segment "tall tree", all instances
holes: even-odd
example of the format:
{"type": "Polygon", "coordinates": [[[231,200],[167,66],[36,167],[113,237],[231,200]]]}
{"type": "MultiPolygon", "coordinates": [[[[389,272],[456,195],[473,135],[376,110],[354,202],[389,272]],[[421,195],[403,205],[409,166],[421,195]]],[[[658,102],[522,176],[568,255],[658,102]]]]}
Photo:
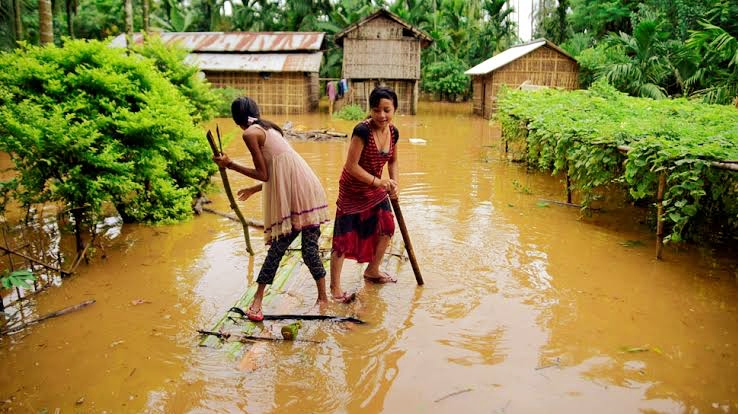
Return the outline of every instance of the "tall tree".
{"type": "Polygon", "coordinates": [[[39,0],[39,17],[40,39],[40,44],[44,45],[49,43],[53,43],[54,39],[53,32],[53,20],[51,0],[39,0]]]}
{"type": "Polygon", "coordinates": [[[126,44],[129,49],[133,47],[133,9],[132,0],[125,0],[124,6],[125,14],[125,30],[126,44]]]}
{"type": "Polygon", "coordinates": [[[15,40],[18,41],[22,40],[24,38],[23,34],[22,15],[22,0],[13,0],[14,10],[15,34],[15,40]]]}
{"type": "Polygon", "coordinates": [[[71,38],[75,38],[74,31],[74,23],[73,25],[74,17],[76,13],[77,5],[77,0],[65,0],[66,16],[67,20],[67,24],[68,34],[71,38]]]}
{"type": "Polygon", "coordinates": [[[143,0],[142,2],[143,14],[142,19],[143,29],[144,33],[149,33],[150,29],[150,23],[149,19],[150,15],[150,0],[143,0]]]}

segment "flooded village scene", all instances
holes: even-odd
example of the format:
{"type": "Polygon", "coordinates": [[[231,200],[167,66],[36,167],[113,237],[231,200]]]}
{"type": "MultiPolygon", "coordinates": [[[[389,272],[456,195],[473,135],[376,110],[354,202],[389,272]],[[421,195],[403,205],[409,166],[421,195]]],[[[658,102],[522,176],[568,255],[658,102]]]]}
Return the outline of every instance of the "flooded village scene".
{"type": "Polygon", "coordinates": [[[305,1],[135,0],[0,0],[0,413],[735,413],[738,409],[738,7],[735,1],[435,0],[305,1]]]}

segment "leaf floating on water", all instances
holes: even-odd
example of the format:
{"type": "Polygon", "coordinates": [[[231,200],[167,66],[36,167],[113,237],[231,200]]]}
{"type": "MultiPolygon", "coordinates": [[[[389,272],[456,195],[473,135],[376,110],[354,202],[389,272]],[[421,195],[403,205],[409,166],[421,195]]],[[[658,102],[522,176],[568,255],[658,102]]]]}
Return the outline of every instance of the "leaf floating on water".
{"type": "Polygon", "coordinates": [[[133,306],[144,304],[150,304],[151,302],[147,300],[143,299],[135,299],[131,301],[131,305],[135,305],[133,306]]]}
{"type": "Polygon", "coordinates": [[[536,206],[540,208],[545,208],[550,206],[550,204],[549,203],[538,201],[540,202],[537,202],[536,206]]]}
{"type": "Polygon", "coordinates": [[[80,397],[75,403],[76,405],[80,405],[84,403],[85,398],[84,397],[80,397]]]}
{"type": "Polygon", "coordinates": [[[623,350],[623,352],[631,353],[648,352],[650,348],[646,347],[625,347],[621,349],[623,350]]]}
{"type": "Polygon", "coordinates": [[[644,246],[644,243],[642,241],[638,240],[626,240],[626,241],[619,243],[623,246],[629,248],[635,247],[639,247],[644,246]]]}

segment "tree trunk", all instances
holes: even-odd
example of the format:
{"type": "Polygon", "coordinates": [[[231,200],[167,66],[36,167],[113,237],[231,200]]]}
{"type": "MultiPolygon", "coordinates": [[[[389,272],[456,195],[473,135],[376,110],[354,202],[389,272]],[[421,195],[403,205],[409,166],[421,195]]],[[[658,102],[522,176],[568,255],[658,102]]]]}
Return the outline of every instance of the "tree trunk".
{"type": "Polygon", "coordinates": [[[22,21],[21,17],[22,13],[22,0],[14,0],[14,10],[15,32],[15,40],[18,41],[23,40],[23,36],[22,21]]]}
{"type": "Polygon", "coordinates": [[[132,0],[125,0],[125,29],[127,44],[128,49],[132,48],[133,36],[133,13],[132,0]]]}
{"type": "Polygon", "coordinates": [[[50,43],[53,43],[54,39],[53,32],[53,24],[52,13],[51,0],[39,0],[39,15],[40,37],[40,44],[43,45],[50,43]]]}
{"type": "Polygon", "coordinates": [[[149,33],[149,22],[150,4],[149,0],[143,0],[143,29],[144,33],[149,33]]]}
{"type": "Polygon", "coordinates": [[[65,0],[67,22],[68,30],[68,34],[70,38],[75,38],[74,33],[73,18],[76,13],[76,0],[65,0]]]}

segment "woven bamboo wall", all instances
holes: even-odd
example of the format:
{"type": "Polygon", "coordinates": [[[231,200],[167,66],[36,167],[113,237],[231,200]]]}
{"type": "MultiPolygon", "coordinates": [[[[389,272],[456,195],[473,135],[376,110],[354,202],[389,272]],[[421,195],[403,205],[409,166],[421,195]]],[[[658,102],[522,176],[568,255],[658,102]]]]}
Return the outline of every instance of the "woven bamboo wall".
{"type": "Polygon", "coordinates": [[[421,49],[420,40],[407,31],[403,26],[392,20],[385,18],[376,18],[350,32],[343,41],[343,77],[349,79],[420,79],[420,53],[421,49]]]}
{"type": "Polygon", "coordinates": [[[527,81],[534,85],[546,86],[570,90],[578,88],[578,66],[574,60],[547,46],[543,46],[527,55],[508,64],[487,75],[475,76],[473,84],[475,88],[474,93],[475,98],[478,93],[476,89],[480,88],[480,97],[483,92],[484,97],[478,108],[475,103],[474,112],[480,114],[489,119],[497,108],[497,93],[502,85],[506,85],[511,88],[516,88],[527,81]]]}
{"type": "Polygon", "coordinates": [[[473,113],[481,115],[483,110],[483,106],[484,82],[483,76],[474,76],[472,83],[472,90],[473,92],[472,97],[472,101],[473,113]]]}
{"type": "Polygon", "coordinates": [[[318,86],[318,74],[294,72],[270,73],[266,79],[258,73],[252,72],[243,72],[229,71],[227,72],[206,72],[205,74],[209,82],[215,87],[229,87],[240,89],[244,95],[253,98],[258,104],[262,114],[301,114],[312,111],[317,110],[319,97],[318,86]]]}
{"type": "Polygon", "coordinates": [[[375,80],[369,79],[367,80],[350,80],[349,85],[349,91],[347,104],[353,104],[361,106],[369,113],[369,96],[372,90],[377,86],[386,86],[392,88],[398,96],[398,103],[397,114],[416,114],[417,110],[417,81],[411,80],[375,80]]]}

